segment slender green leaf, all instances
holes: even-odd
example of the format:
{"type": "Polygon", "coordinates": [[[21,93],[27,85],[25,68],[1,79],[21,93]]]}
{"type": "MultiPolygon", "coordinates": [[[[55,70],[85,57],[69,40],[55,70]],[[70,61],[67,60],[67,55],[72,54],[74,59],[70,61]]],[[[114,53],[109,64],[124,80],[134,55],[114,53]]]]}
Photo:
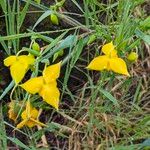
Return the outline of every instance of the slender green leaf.
{"type": "Polygon", "coordinates": [[[15,84],[14,81],[11,81],[11,82],[4,90],[2,94],[1,96],[0,94],[0,102],[6,94],[12,89],[15,84]]]}
{"type": "Polygon", "coordinates": [[[7,137],[7,139],[8,139],[12,142],[19,146],[21,147],[19,148],[24,148],[26,150],[32,150],[28,147],[18,139],[17,138],[7,137]]]}
{"type": "Polygon", "coordinates": [[[37,21],[33,27],[33,31],[37,25],[47,17],[51,15],[53,12],[50,10],[47,11],[43,14],[42,15],[37,21]]]}
{"type": "Polygon", "coordinates": [[[117,102],[116,98],[115,98],[107,91],[103,89],[98,90],[107,98],[112,102],[114,103],[112,104],[119,106],[118,102],[117,102]]]}
{"type": "Polygon", "coordinates": [[[150,35],[148,35],[142,32],[142,31],[138,29],[136,30],[135,31],[136,36],[143,40],[145,42],[150,45],[150,35]]]}

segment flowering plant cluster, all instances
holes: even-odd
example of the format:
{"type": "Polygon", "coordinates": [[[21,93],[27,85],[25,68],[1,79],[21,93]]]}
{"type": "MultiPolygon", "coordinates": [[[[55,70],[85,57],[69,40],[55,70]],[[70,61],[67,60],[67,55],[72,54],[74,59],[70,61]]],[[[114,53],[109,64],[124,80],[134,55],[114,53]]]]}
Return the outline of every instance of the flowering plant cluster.
{"type": "MultiPolygon", "coordinates": [[[[60,92],[57,86],[57,79],[59,78],[60,74],[61,66],[61,62],[55,64],[49,65],[45,64],[45,66],[43,70],[42,75],[36,77],[32,77],[28,80],[26,82],[22,83],[22,81],[25,76],[27,72],[27,71],[31,69],[31,66],[34,66],[36,62],[36,57],[30,54],[26,55],[22,55],[16,54],[18,55],[14,55],[7,57],[4,61],[4,65],[10,68],[10,73],[15,83],[15,87],[17,86],[23,89],[30,94],[34,95],[37,94],[48,104],[55,108],[58,112],[60,97],[60,92]]],[[[9,109],[8,114],[9,118],[13,120],[17,124],[16,128],[21,128],[24,126],[32,127],[37,126],[46,126],[45,124],[39,121],[40,111],[32,105],[32,103],[29,96],[27,100],[23,101],[21,101],[17,102],[11,98],[11,102],[9,104],[9,109]],[[21,121],[19,124],[17,120],[20,117],[21,121]],[[20,112],[20,115],[19,114],[18,112],[20,112]]],[[[112,42],[106,44],[102,47],[102,51],[104,54],[93,59],[87,67],[87,69],[101,71],[105,70],[110,71],[124,75],[129,76],[130,76],[127,67],[126,63],[123,59],[118,56],[117,51],[115,47],[112,42]]],[[[32,44],[32,48],[38,51],[40,50],[39,44],[34,41],[32,44]]],[[[133,53],[129,54],[128,59],[133,61],[137,58],[137,54],[135,58],[135,53],[131,52],[133,53]]]]}
{"type": "MultiPolygon", "coordinates": [[[[22,52],[21,51],[16,55],[12,55],[8,57],[4,60],[4,66],[9,67],[11,76],[15,83],[15,85],[12,91],[13,94],[13,92],[16,87],[20,87],[22,88],[30,94],[34,94],[38,93],[43,99],[45,102],[52,106],[58,111],[60,93],[58,88],[57,87],[57,81],[56,81],[60,74],[61,62],[57,63],[58,64],[49,65],[49,67],[46,63],[43,71],[42,76],[34,77],[32,77],[24,83],[21,84],[21,83],[27,72],[33,68],[36,62],[36,58],[32,54],[24,55],[18,55],[22,52]]],[[[17,128],[21,128],[24,126],[33,127],[37,125],[44,126],[46,125],[42,123],[38,120],[40,114],[39,110],[32,106],[31,101],[29,96],[28,100],[21,101],[17,102],[10,96],[11,101],[8,106],[9,106],[8,116],[11,119],[16,123],[18,118],[21,117],[22,121],[15,127],[17,128]],[[24,101],[26,101],[25,103],[24,105],[24,101]],[[19,112],[21,112],[20,116],[19,112]]],[[[32,43],[32,49],[38,51],[40,50],[40,46],[34,40],[32,43]]]]}

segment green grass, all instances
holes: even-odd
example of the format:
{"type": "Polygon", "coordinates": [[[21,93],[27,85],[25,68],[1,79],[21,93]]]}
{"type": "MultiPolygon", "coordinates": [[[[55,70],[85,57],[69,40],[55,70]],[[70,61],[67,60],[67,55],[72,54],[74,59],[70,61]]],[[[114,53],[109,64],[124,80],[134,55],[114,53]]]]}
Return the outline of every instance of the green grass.
{"type": "Polygon", "coordinates": [[[35,107],[43,109],[42,114],[40,119],[45,122],[48,126],[41,129],[34,128],[30,129],[26,127],[22,129],[18,129],[14,131],[16,124],[9,119],[7,113],[8,109],[7,104],[9,100],[9,94],[14,85],[13,81],[3,89],[1,89],[0,98],[2,102],[0,110],[0,143],[2,150],[13,147],[21,149],[38,150],[46,150],[54,148],[57,149],[74,149],[78,150],[82,149],[105,150],[135,150],[149,149],[150,145],[150,120],[149,113],[150,79],[148,75],[149,69],[150,20],[143,6],[148,5],[148,1],[138,0],[115,1],[113,0],[103,3],[97,0],[83,0],[82,6],[77,0],[70,0],[71,5],[81,11],[75,12],[57,12],[60,22],[61,28],[47,30],[47,28],[41,25],[47,19],[46,23],[53,27],[48,18],[53,11],[44,2],[39,5],[33,1],[29,0],[13,0],[11,4],[5,0],[1,0],[0,3],[3,13],[0,17],[5,23],[5,31],[0,31],[0,42],[5,56],[15,54],[24,47],[31,48],[32,38],[40,39],[46,45],[46,49],[41,53],[36,62],[35,69],[31,76],[37,76],[41,71],[41,66],[50,59],[51,63],[54,54],[64,49],[65,53],[63,57],[56,60],[56,62],[62,59],[62,75],[59,79],[59,85],[61,93],[60,108],[57,112],[49,106],[42,102],[37,95],[28,95],[19,87],[15,89],[12,98],[17,101],[31,99],[35,107]],[[96,72],[90,71],[85,68],[94,57],[99,55],[101,46],[105,43],[113,41],[116,46],[119,56],[126,60],[131,77],[126,77],[109,72],[96,72]],[[136,63],[132,63],[127,60],[127,56],[131,51],[135,51],[139,54],[139,58],[136,63]],[[22,33],[22,29],[29,16],[35,14],[36,18],[36,22],[32,22],[32,26],[28,27],[22,33]],[[95,35],[96,39],[91,44],[87,44],[89,39],[90,35],[95,35]],[[28,46],[22,44],[25,38],[28,42],[28,46]],[[48,143],[48,147],[44,146],[44,142],[48,143]],[[66,28],[64,24],[70,25],[66,28]],[[36,13],[40,14],[37,18],[36,13]],[[45,139],[41,138],[44,134],[45,139]],[[31,7],[35,9],[31,11],[31,7]]]}

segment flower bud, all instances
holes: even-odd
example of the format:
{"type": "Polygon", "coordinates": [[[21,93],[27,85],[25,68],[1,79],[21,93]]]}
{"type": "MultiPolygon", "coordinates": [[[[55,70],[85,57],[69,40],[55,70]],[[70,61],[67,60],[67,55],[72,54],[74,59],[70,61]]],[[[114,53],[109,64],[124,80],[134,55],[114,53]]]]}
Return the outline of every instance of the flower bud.
{"type": "Polygon", "coordinates": [[[41,0],[33,0],[38,4],[40,4],[41,0]]]}
{"type": "Polygon", "coordinates": [[[51,22],[56,25],[60,24],[59,23],[57,15],[53,14],[51,14],[50,17],[51,22]]]}
{"type": "Polygon", "coordinates": [[[38,51],[40,51],[40,47],[38,43],[34,41],[32,45],[32,49],[38,51]]]}
{"type": "Polygon", "coordinates": [[[136,52],[132,52],[128,55],[127,59],[130,61],[137,61],[138,57],[138,54],[136,52]]]}

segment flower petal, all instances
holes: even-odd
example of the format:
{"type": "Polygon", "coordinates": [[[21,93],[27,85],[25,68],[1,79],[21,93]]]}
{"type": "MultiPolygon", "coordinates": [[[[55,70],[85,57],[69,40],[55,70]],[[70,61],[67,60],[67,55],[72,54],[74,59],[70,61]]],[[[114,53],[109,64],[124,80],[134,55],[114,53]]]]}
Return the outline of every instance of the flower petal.
{"type": "Polygon", "coordinates": [[[117,57],[117,51],[116,51],[114,46],[112,42],[111,42],[107,44],[106,44],[102,47],[102,51],[105,55],[113,57],[117,57]]]}
{"type": "Polygon", "coordinates": [[[128,72],[126,64],[124,60],[120,58],[113,58],[111,59],[110,60],[110,69],[115,72],[121,74],[125,75],[130,76],[128,72]]]}
{"type": "Polygon", "coordinates": [[[24,114],[22,112],[22,118],[25,119],[23,116],[23,114],[28,120],[30,118],[32,114],[31,113],[31,112],[33,108],[31,105],[30,101],[28,100],[26,103],[26,111],[25,109],[24,114]]]}
{"type": "Polygon", "coordinates": [[[9,66],[10,66],[15,62],[17,57],[15,56],[10,56],[5,59],[4,60],[4,65],[8,67],[9,66]]]}
{"type": "Polygon", "coordinates": [[[30,128],[31,128],[38,125],[41,126],[47,126],[45,124],[39,121],[32,118],[30,118],[26,123],[25,125],[29,127],[30,128]]]}
{"type": "Polygon", "coordinates": [[[23,120],[22,122],[17,125],[17,128],[22,128],[23,126],[27,126],[31,128],[37,125],[44,126],[46,125],[40,122],[41,121],[36,120],[38,117],[39,113],[37,109],[33,107],[32,106],[30,102],[31,101],[27,101],[26,106],[26,110],[23,111],[21,115],[21,116],[23,120]]]}
{"type": "Polygon", "coordinates": [[[28,110],[26,106],[26,110],[23,111],[21,115],[21,116],[23,120],[28,119],[30,118],[30,114],[29,109],[28,110]]]}
{"type": "Polygon", "coordinates": [[[39,113],[37,109],[33,107],[32,106],[29,101],[27,101],[26,106],[26,110],[23,111],[21,115],[22,119],[25,120],[23,119],[28,119],[32,117],[32,118],[37,119],[39,113]]]}
{"type": "Polygon", "coordinates": [[[26,123],[25,126],[29,126],[27,127],[31,128],[37,125],[36,123],[29,119],[26,123]]]}
{"type": "Polygon", "coordinates": [[[100,71],[108,68],[108,64],[109,60],[108,56],[106,56],[102,55],[104,56],[99,56],[93,59],[87,67],[87,69],[95,70],[100,71]]]}
{"type": "Polygon", "coordinates": [[[28,67],[28,66],[24,64],[20,64],[20,62],[18,61],[14,62],[16,63],[12,63],[14,64],[10,67],[11,75],[16,84],[18,84],[24,77],[27,71],[28,67]]]}
{"type": "Polygon", "coordinates": [[[34,122],[35,125],[43,126],[47,126],[45,124],[39,121],[32,118],[31,117],[30,121],[34,122]]]}
{"type": "Polygon", "coordinates": [[[13,119],[11,120],[16,121],[17,114],[15,113],[13,109],[9,109],[8,111],[8,115],[9,119],[13,119]]]}
{"type": "Polygon", "coordinates": [[[19,129],[26,125],[28,121],[28,119],[26,119],[22,121],[17,125],[17,127],[15,128],[19,129]]]}
{"type": "MultiPolygon", "coordinates": [[[[38,121],[32,121],[32,117],[31,119],[26,119],[19,123],[16,128],[20,129],[21,128],[24,126],[29,126],[27,127],[31,128],[37,125],[44,126],[44,124],[38,121]]],[[[34,120],[34,119],[33,118],[33,120],[34,120]]]]}
{"type": "Polygon", "coordinates": [[[43,83],[43,77],[41,76],[39,77],[37,77],[29,79],[28,81],[23,84],[19,85],[28,92],[32,94],[35,94],[39,92],[42,87],[43,83]]]}
{"type": "Polygon", "coordinates": [[[19,114],[20,109],[22,106],[22,101],[18,101],[12,100],[13,101],[9,102],[8,106],[9,108],[8,113],[8,117],[14,121],[16,121],[16,120],[18,116],[18,112],[19,114]]]}
{"type": "Polygon", "coordinates": [[[45,84],[42,89],[39,93],[39,94],[43,99],[45,101],[52,106],[58,110],[59,101],[60,93],[57,87],[56,88],[56,83],[52,84],[45,84]]]}
{"type": "Polygon", "coordinates": [[[39,112],[36,108],[32,108],[31,113],[31,118],[36,119],[37,119],[37,118],[39,114],[39,112]]]}
{"type": "Polygon", "coordinates": [[[46,83],[49,83],[54,81],[58,78],[60,74],[61,62],[59,62],[59,63],[52,65],[44,69],[43,73],[43,77],[46,83]]]}
{"type": "Polygon", "coordinates": [[[22,56],[18,56],[17,59],[19,62],[25,64],[29,65],[34,64],[35,59],[34,56],[30,55],[20,55],[22,56]]]}

